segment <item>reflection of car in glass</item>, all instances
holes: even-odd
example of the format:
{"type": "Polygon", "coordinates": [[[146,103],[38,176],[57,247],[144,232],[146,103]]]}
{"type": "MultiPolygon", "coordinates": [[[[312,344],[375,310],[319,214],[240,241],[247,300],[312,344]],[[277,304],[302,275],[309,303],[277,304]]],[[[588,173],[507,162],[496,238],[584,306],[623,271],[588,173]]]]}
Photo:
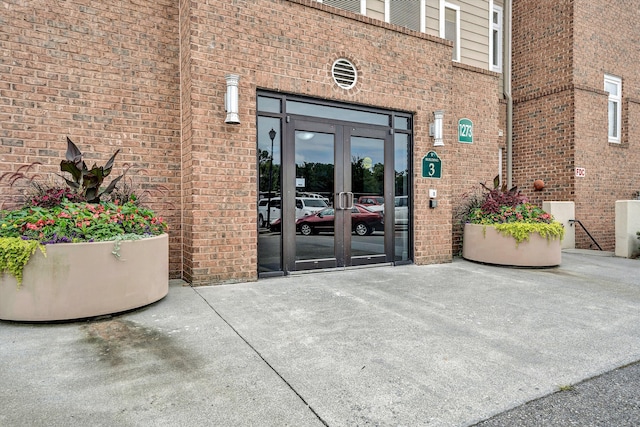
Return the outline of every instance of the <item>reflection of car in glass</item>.
{"type": "MultiPolygon", "coordinates": [[[[258,223],[260,227],[267,227],[267,217],[269,217],[270,222],[272,224],[281,217],[281,197],[275,197],[270,200],[269,214],[267,214],[268,210],[269,199],[261,199],[258,204],[258,223]]],[[[328,207],[326,199],[313,197],[296,197],[296,219],[312,214],[327,207],[328,207]]]]}
{"type": "Polygon", "coordinates": [[[326,199],[320,198],[310,198],[296,197],[296,219],[312,214],[329,206],[327,205],[326,199]]]}
{"type": "MultiPolygon", "coordinates": [[[[395,224],[397,225],[408,226],[409,222],[408,207],[408,196],[396,196],[394,200],[395,224]]],[[[373,204],[367,205],[368,209],[374,212],[379,212],[384,216],[384,207],[383,198],[380,196],[361,196],[358,200],[371,198],[380,199],[380,204],[373,204]]]]}
{"type": "Polygon", "coordinates": [[[394,202],[395,210],[395,225],[408,225],[409,221],[408,208],[408,196],[396,196],[394,202]]]}
{"type": "MultiPolygon", "coordinates": [[[[376,230],[383,230],[383,218],[381,214],[377,212],[373,212],[363,205],[355,204],[352,209],[351,214],[352,230],[359,236],[369,235],[376,230]]],[[[296,221],[296,229],[304,235],[316,234],[320,232],[334,232],[334,208],[327,208],[312,215],[301,218],[296,221]]]]}
{"type": "Polygon", "coordinates": [[[378,205],[383,205],[384,203],[384,198],[381,196],[360,196],[358,199],[357,203],[360,204],[367,206],[378,205]]]}
{"type": "Polygon", "coordinates": [[[280,232],[281,230],[281,220],[279,217],[277,220],[273,221],[269,227],[269,230],[273,232],[280,232]]]}
{"type": "Polygon", "coordinates": [[[265,227],[266,225],[268,215],[267,214],[268,209],[270,209],[270,221],[272,222],[279,218],[280,214],[281,203],[280,198],[272,198],[271,200],[267,199],[261,199],[258,204],[258,223],[260,227],[265,227]],[[270,204],[270,208],[266,205],[270,204]]]}

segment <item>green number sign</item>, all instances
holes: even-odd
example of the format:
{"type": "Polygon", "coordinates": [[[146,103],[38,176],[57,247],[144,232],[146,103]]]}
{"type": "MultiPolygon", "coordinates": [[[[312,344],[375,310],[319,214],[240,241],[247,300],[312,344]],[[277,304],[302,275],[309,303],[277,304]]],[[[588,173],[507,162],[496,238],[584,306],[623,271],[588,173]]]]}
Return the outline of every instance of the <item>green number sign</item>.
{"type": "Polygon", "coordinates": [[[463,143],[473,143],[473,123],[470,119],[466,118],[461,118],[458,123],[458,142],[463,143]]]}
{"type": "Polygon", "coordinates": [[[438,156],[433,150],[428,153],[423,157],[422,162],[422,178],[433,178],[437,179],[441,178],[442,170],[442,164],[441,160],[438,156]]]}

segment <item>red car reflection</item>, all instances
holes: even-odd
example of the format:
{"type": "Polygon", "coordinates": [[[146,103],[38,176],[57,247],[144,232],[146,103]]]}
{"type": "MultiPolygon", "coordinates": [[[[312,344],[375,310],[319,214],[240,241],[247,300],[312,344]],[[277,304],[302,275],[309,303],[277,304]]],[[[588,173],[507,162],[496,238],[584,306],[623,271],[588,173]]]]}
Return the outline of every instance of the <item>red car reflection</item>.
{"type": "MultiPolygon", "coordinates": [[[[352,230],[359,236],[369,235],[376,230],[383,230],[383,217],[380,213],[371,211],[366,207],[359,204],[355,204],[351,211],[352,230]]],[[[301,218],[296,221],[296,228],[301,234],[306,235],[316,234],[320,232],[334,232],[334,208],[326,208],[314,214],[301,218]]]]}

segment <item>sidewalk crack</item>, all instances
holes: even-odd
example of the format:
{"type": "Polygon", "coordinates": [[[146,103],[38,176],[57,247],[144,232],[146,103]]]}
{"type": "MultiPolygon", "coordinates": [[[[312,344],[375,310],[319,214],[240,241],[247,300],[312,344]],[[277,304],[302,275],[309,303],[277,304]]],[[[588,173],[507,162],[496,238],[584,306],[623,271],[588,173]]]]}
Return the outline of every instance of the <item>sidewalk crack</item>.
{"type": "Polygon", "coordinates": [[[216,314],[224,322],[228,325],[231,329],[268,367],[271,371],[281,379],[284,383],[305,405],[323,425],[328,427],[328,424],[315,410],[295,388],[272,366],[254,346],[219,313],[196,289],[192,288],[195,292],[216,314]]]}

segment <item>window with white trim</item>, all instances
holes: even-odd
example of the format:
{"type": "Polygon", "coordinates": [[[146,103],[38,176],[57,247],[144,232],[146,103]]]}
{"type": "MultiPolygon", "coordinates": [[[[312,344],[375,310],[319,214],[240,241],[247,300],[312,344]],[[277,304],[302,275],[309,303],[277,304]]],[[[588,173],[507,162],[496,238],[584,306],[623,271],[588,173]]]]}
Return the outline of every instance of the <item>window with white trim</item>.
{"type": "Polygon", "coordinates": [[[444,3],[440,10],[440,37],[452,41],[454,45],[452,57],[453,61],[460,61],[460,7],[449,3],[444,3]]]}
{"type": "Polygon", "coordinates": [[[490,70],[497,72],[502,72],[503,40],[503,12],[502,7],[494,5],[491,14],[491,29],[490,52],[490,70]]]}
{"type": "Polygon", "coordinates": [[[320,3],[346,10],[353,12],[362,14],[366,16],[366,0],[316,0],[320,3]]]}
{"type": "Polygon", "coordinates": [[[621,143],[621,112],[622,90],[622,83],[621,78],[614,76],[605,74],[604,79],[604,89],[608,94],[608,141],[612,143],[621,143]]]}
{"type": "Polygon", "coordinates": [[[426,30],[426,4],[425,0],[404,0],[400,1],[396,0],[385,0],[385,21],[394,24],[402,26],[416,31],[425,32],[426,30]]]}

